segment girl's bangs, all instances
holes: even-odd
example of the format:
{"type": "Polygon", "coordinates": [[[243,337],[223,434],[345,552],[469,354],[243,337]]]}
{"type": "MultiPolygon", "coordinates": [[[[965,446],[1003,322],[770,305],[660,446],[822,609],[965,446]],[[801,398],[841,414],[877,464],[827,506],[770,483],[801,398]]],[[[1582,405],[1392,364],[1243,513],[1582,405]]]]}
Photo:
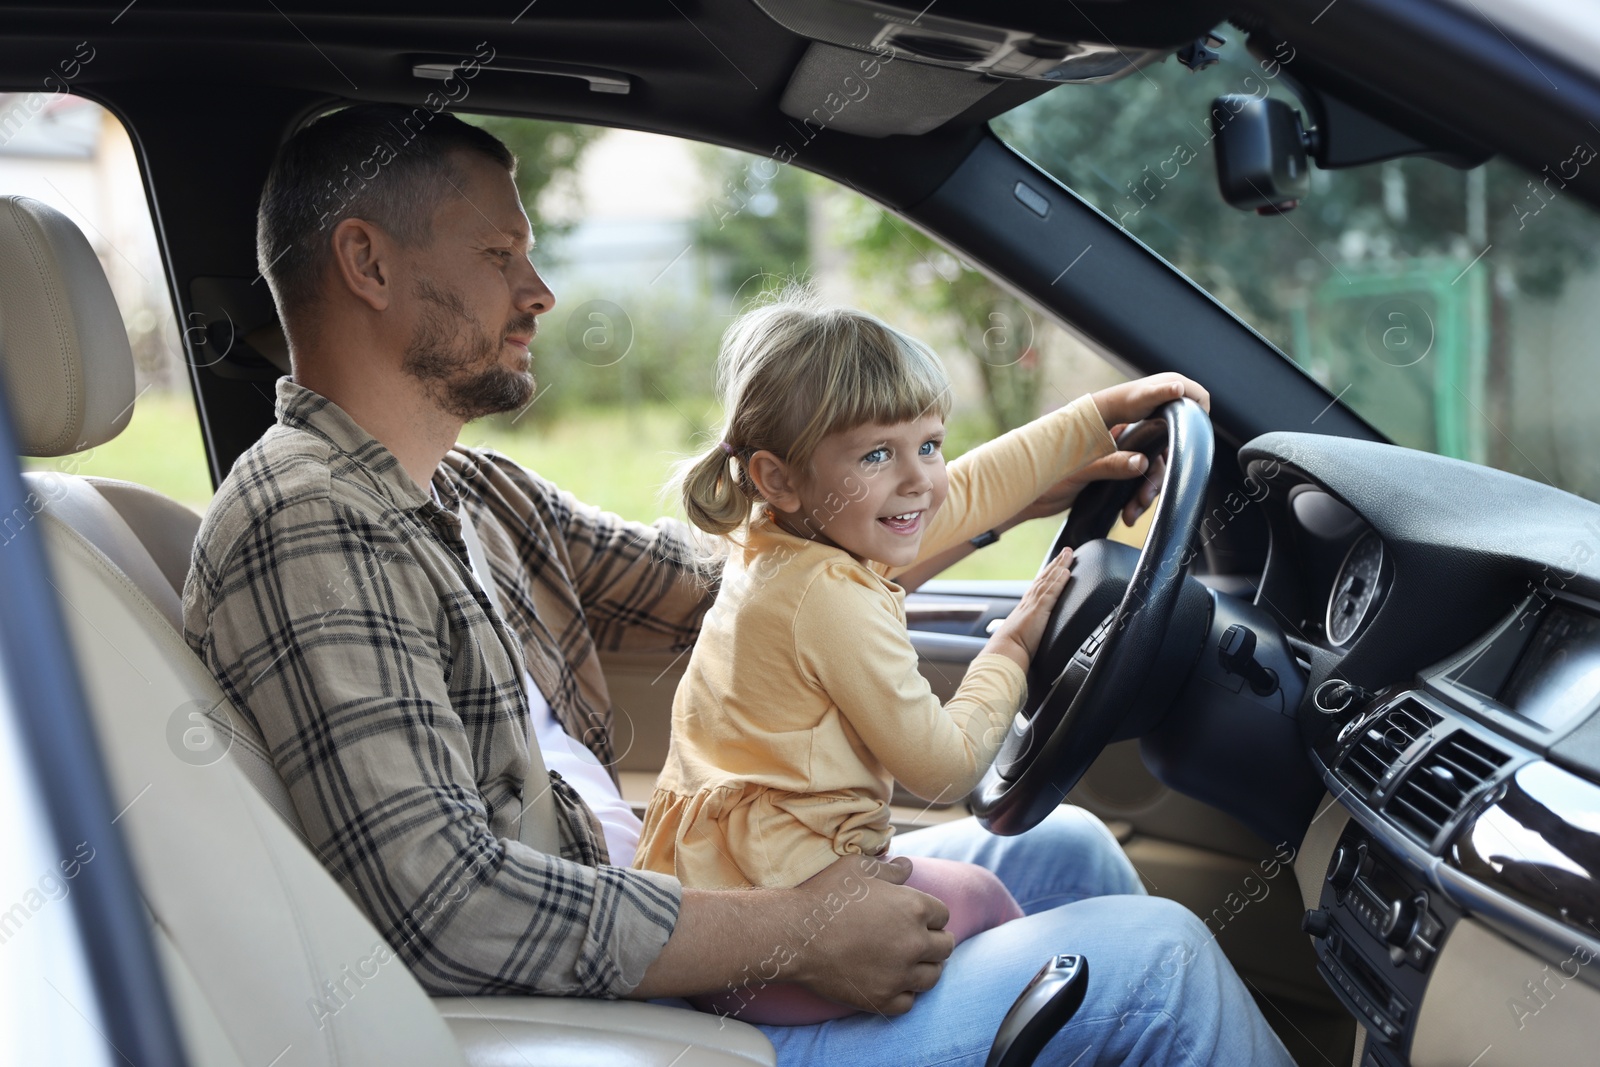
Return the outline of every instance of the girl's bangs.
{"type": "Polygon", "coordinates": [[[842,402],[828,433],[868,424],[898,424],[933,415],[943,419],[950,409],[950,385],[940,362],[932,351],[913,339],[891,332],[889,351],[873,352],[872,357],[848,360],[835,395],[842,402]]]}

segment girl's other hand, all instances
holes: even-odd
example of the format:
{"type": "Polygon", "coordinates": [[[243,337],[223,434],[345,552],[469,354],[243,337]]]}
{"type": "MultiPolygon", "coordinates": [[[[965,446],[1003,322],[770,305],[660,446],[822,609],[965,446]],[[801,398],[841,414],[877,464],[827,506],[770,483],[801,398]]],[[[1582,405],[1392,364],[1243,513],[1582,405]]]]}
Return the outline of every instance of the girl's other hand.
{"type": "Polygon", "coordinates": [[[1071,548],[1063,548],[1034,580],[1018,605],[988,640],[983,652],[1006,655],[1026,671],[1041,641],[1048,618],[1070,576],[1071,548]]]}

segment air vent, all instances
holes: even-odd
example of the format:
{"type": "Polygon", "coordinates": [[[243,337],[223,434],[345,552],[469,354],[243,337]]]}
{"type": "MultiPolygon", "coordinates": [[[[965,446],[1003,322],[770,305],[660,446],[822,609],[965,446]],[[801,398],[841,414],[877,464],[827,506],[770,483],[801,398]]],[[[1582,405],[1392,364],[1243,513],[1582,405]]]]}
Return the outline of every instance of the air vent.
{"type": "Polygon", "coordinates": [[[1340,773],[1353,787],[1369,798],[1385,775],[1410,745],[1443,719],[1415,700],[1402,700],[1364,729],[1339,766],[1340,773]]]}
{"type": "Polygon", "coordinates": [[[1396,789],[1387,807],[1388,815],[1426,845],[1431,844],[1443,828],[1463,810],[1475,792],[1509,761],[1511,757],[1469,733],[1458,731],[1437,744],[1406,776],[1396,789]]]}

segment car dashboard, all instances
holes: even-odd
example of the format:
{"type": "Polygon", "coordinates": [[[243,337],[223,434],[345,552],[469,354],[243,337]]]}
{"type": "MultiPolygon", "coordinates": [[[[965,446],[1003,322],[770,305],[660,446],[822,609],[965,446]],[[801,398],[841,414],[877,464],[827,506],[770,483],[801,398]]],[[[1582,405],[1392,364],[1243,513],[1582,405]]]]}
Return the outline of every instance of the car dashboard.
{"type": "Polygon", "coordinates": [[[1369,1033],[1363,1063],[1381,1067],[1415,1062],[1542,1061],[1550,1048],[1575,1047],[1596,1031],[1592,1012],[1600,1003],[1600,755],[1600,506],[1502,472],[1409,450],[1295,434],[1270,434],[1240,452],[1248,473],[1264,483],[1270,550],[1255,601],[1275,616],[1308,680],[1298,719],[1314,767],[1344,817],[1308,892],[1305,929],[1314,938],[1319,974],[1369,1033]],[[1434,981],[1453,940],[1458,942],[1445,979],[1434,981]]]}

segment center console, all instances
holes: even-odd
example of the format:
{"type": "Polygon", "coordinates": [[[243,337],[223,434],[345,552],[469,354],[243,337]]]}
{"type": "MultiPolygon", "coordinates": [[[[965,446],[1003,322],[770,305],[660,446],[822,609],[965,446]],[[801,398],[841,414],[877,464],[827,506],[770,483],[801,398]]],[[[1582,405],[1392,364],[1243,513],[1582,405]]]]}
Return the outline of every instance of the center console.
{"type": "Polygon", "coordinates": [[[1370,1037],[1362,1067],[1396,1067],[1403,1064],[1432,964],[1459,912],[1443,896],[1387,860],[1380,845],[1354,821],[1345,827],[1327,868],[1318,908],[1307,913],[1303,926],[1314,938],[1319,973],[1347,1009],[1366,1027],[1370,1037]]]}
{"type": "MultiPolygon", "coordinates": [[[[1531,1047],[1526,1020],[1554,1003],[1527,982],[1573,982],[1600,994],[1600,969],[1586,964],[1600,956],[1600,603],[1563,596],[1525,602],[1477,641],[1405,686],[1369,693],[1340,682],[1323,682],[1311,694],[1313,755],[1329,791],[1350,816],[1330,854],[1319,893],[1303,924],[1313,938],[1320,976],[1369,1033],[1361,1067],[1404,1067],[1413,1057],[1425,997],[1443,952],[1448,989],[1468,999],[1450,1011],[1435,994],[1427,1044],[1436,1049],[1443,1035],[1470,1032],[1480,1043],[1466,1059],[1498,1042],[1503,1055],[1514,1047],[1493,1028],[1504,1024],[1521,1047],[1531,1047]],[[1470,931],[1485,931],[1526,953],[1527,966],[1482,975],[1470,931]],[[1453,932],[1465,932],[1461,945],[1447,951],[1453,932]]],[[[1568,991],[1562,1010],[1576,1010],[1578,994],[1568,991]]],[[[1555,1036],[1559,1027],[1543,1026],[1538,1041],[1555,1036]]]]}

